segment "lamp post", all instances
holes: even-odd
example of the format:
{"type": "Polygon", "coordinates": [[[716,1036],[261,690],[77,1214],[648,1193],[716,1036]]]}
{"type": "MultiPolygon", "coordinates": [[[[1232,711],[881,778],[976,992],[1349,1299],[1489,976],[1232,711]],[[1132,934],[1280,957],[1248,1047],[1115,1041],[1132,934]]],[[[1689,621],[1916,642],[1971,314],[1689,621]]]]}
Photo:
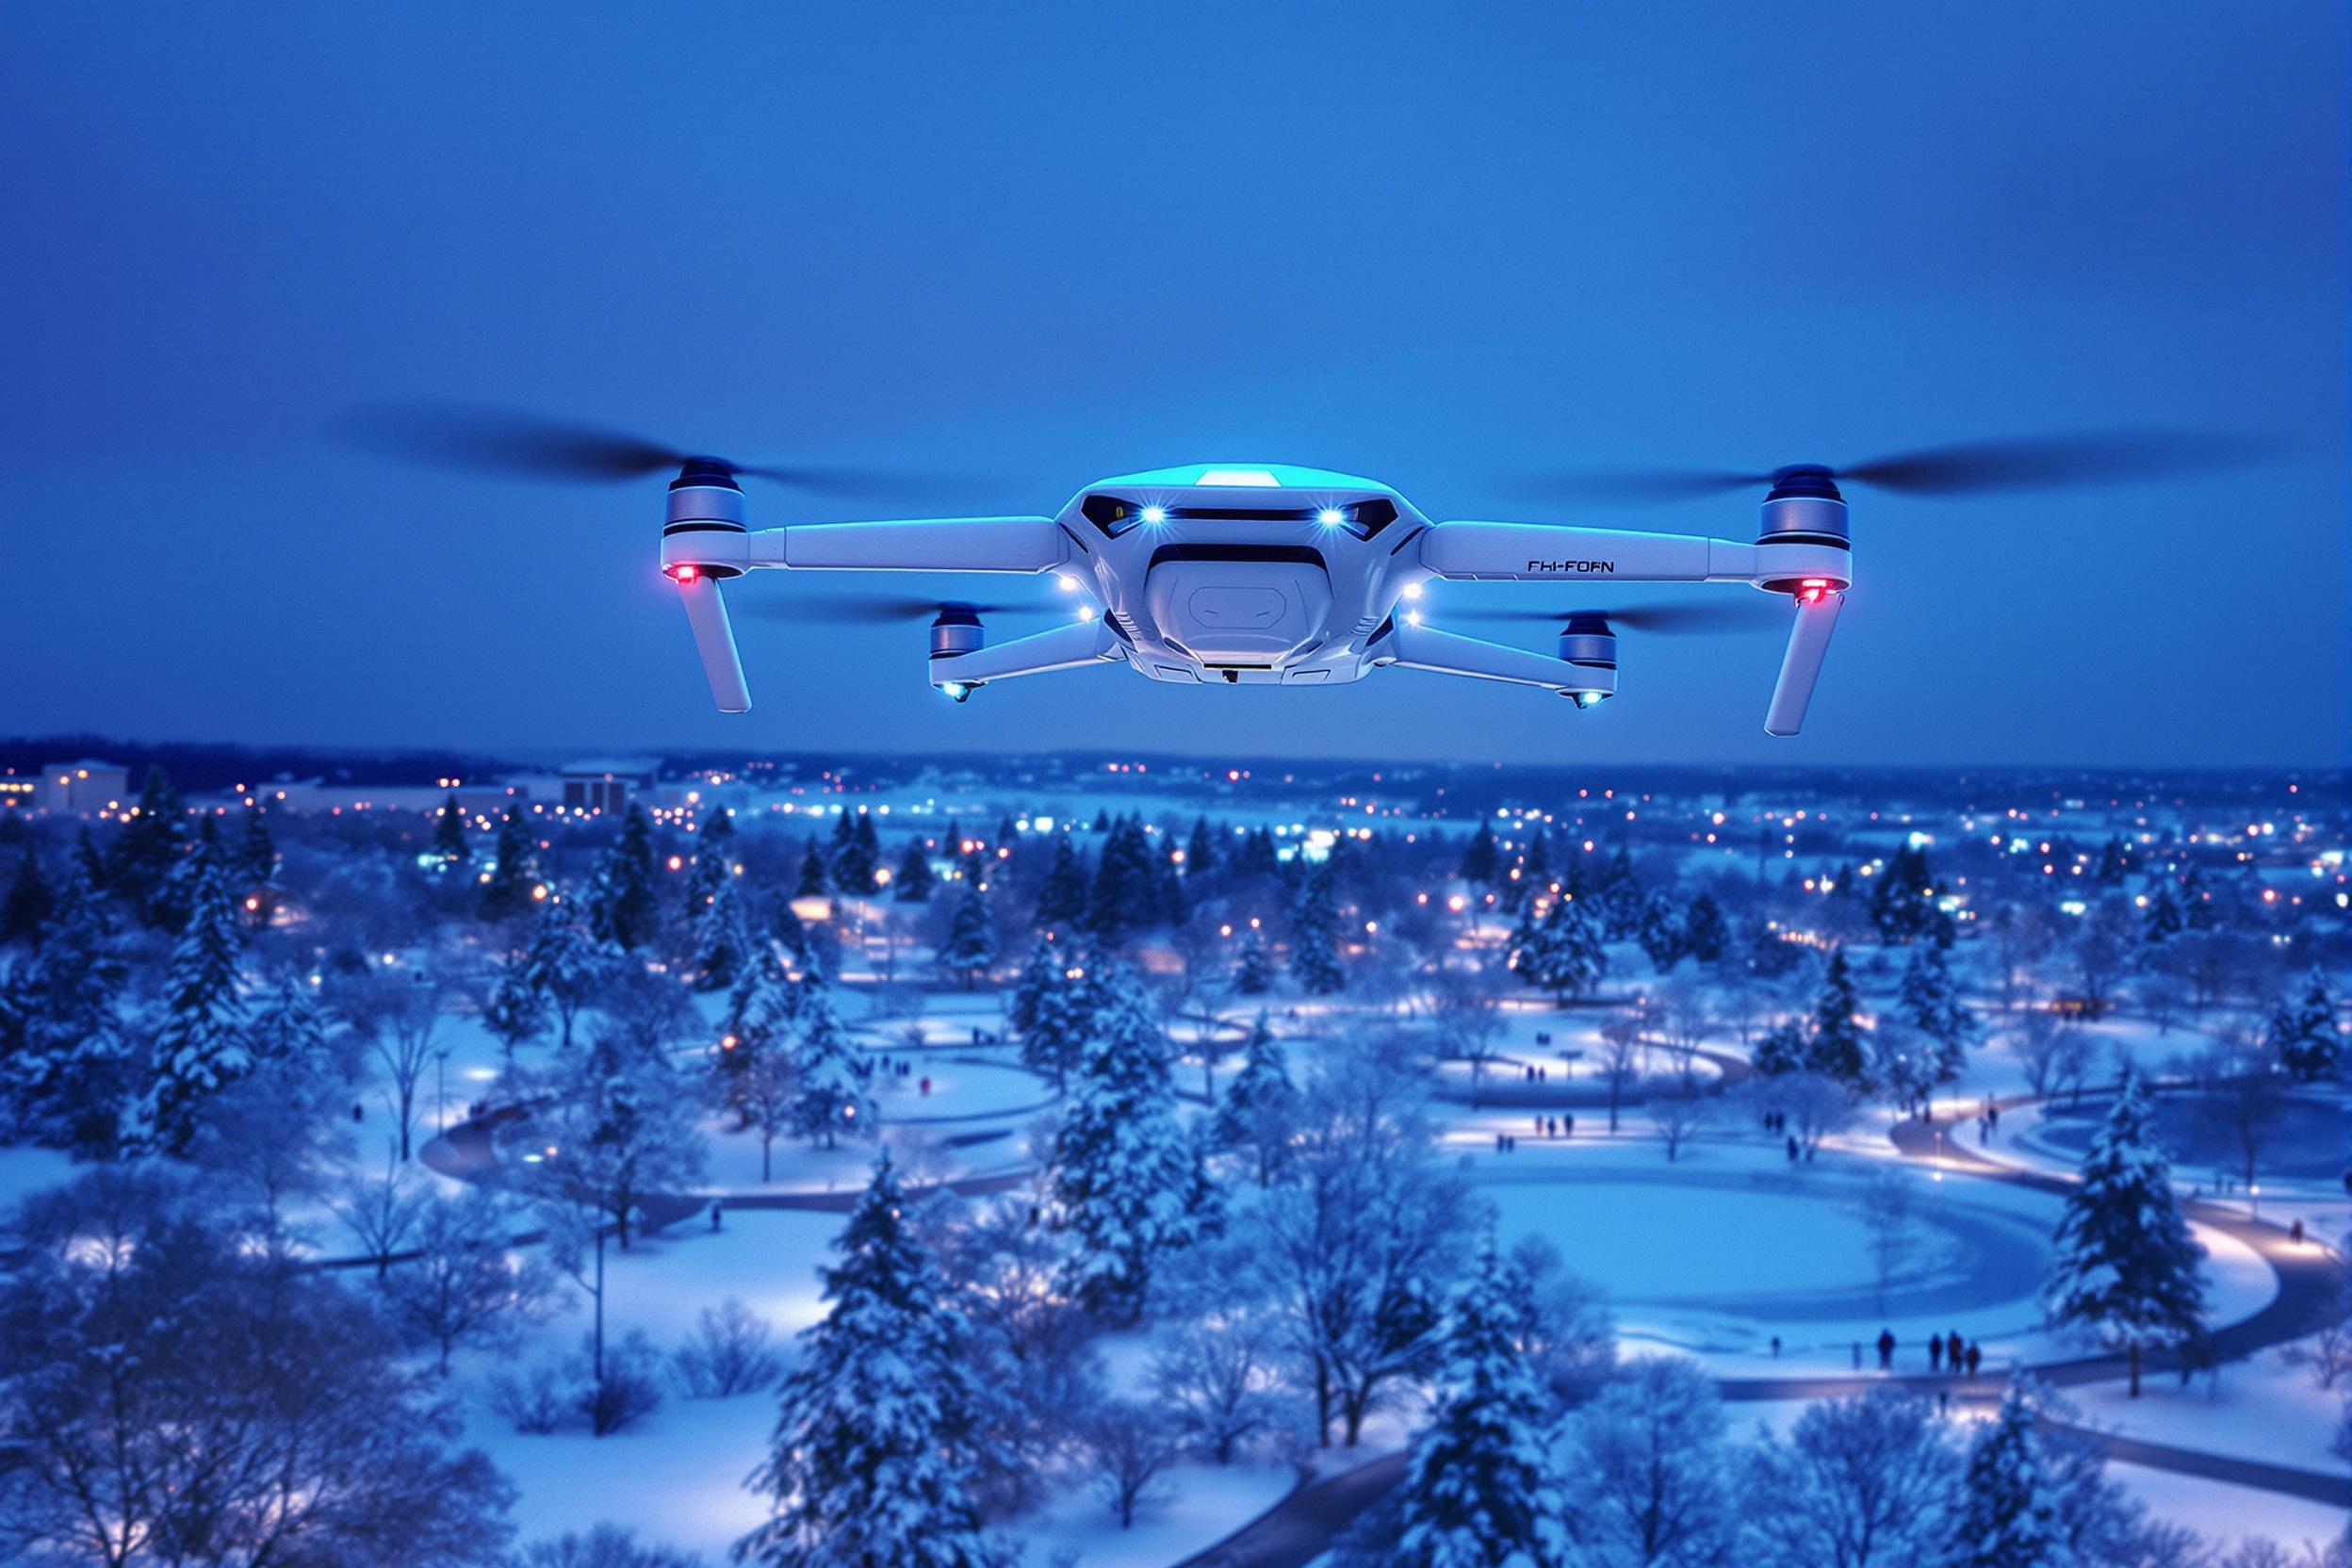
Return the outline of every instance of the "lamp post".
{"type": "Polygon", "coordinates": [[[449,1052],[446,1045],[435,1050],[436,1067],[436,1103],[437,1132],[445,1136],[447,1130],[446,1064],[449,1052]]]}

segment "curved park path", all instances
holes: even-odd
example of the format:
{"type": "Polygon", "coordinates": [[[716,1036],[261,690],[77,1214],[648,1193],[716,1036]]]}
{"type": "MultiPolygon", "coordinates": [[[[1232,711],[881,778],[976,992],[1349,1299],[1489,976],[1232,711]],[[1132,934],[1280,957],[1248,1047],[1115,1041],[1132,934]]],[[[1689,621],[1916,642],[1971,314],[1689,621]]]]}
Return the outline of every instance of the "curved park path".
{"type": "MultiPolygon", "coordinates": [[[[1402,1478],[1408,1455],[1393,1451],[1304,1484],[1238,1531],[1174,1568],[1305,1568],[1402,1478]]],[[[2225,1233],[2260,1254],[2278,1279],[2278,1293],[2262,1310],[2211,1333],[2207,1348],[2214,1363],[2238,1360],[2313,1332],[2328,1308],[2335,1263],[2326,1247],[2291,1243],[2284,1229],[2193,1199],[2183,1208],[2197,1222],[2225,1233]]],[[[2341,1507],[2352,1505],[2352,1478],[2159,1444],[2094,1429],[2046,1423],[2047,1428],[2093,1443],[2113,1460],[2341,1507]]],[[[1722,1397],[1735,1403],[1836,1397],[1895,1385],[1926,1397],[1948,1392],[1954,1399],[1989,1402],[2001,1396],[2006,1378],[1809,1374],[1720,1380],[1722,1397]]],[[[1923,1162],[1940,1159],[1946,1171],[2062,1196],[2073,1184],[2068,1176],[2003,1165],[1978,1155],[1952,1137],[1936,1140],[1937,1125],[1909,1119],[1892,1128],[1891,1141],[1903,1157],[1923,1162]]],[[[742,1192],[705,1197],[661,1195],[644,1204],[644,1228],[655,1231],[702,1211],[714,1200],[731,1209],[847,1213],[859,1194],[853,1189],[823,1192],[742,1192]]],[[[463,1123],[422,1146],[419,1159],[435,1170],[460,1180],[480,1181],[497,1168],[493,1119],[463,1123]]],[[[2122,1378],[2130,1371],[2122,1353],[2099,1353],[2022,1367],[2038,1380],[2062,1387],[2122,1378]]],[[[949,1190],[972,1196],[1013,1190],[1035,1175],[1021,1168],[949,1182],[949,1190]]],[[[2144,1376],[2178,1367],[2169,1351],[2143,1354],[2144,1376]]],[[[1729,1079],[1749,1070],[1744,1060],[1709,1051],[1729,1079]]],[[[2000,1102],[2004,1109],[2034,1102],[2023,1096],[2000,1102]]]]}
{"type": "MultiPolygon", "coordinates": [[[[1330,1549],[1341,1533],[1404,1477],[1407,1454],[1396,1451],[1309,1483],[1226,1540],[1179,1563],[1174,1568],[1301,1568],[1330,1549]]],[[[2278,1293],[2265,1307],[2246,1318],[2213,1331],[2208,1343],[2214,1363],[2237,1360],[2314,1331],[2328,1308],[2335,1262],[2326,1247],[2290,1242],[2284,1228],[2241,1217],[2209,1202],[2189,1200],[2183,1210],[2197,1222],[2224,1233],[2258,1252],[2278,1276],[2278,1293]]],[[[2352,1506],[2352,1477],[2203,1452],[2049,1421],[2044,1428],[2097,1445],[2111,1460],[2246,1487],[2338,1507],[2352,1506]]],[[[1728,1402],[1826,1398],[1897,1386],[1924,1396],[1947,1391],[1956,1399],[1991,1402],[2002,1396],[2006,1379],[1865,1375],[1723,1379],[1718,1388],[1728,1402]]],[[[1910,1119],[1894,1127],[1891,1140],[1903,1156],[1924,1162],[1940,1158],[1947,1171],[2062,1195],[2074,1184],[2067,1177],[2006,1166],[1977,1155],[1947,1137],[1938,1150],[1936,1125],[1910,1119]]],[[[2024,1367],[2039,1380],[2063,1386],[2125,1378],[2130,1368],[2122,1353],[2102,1353],[2024,1367]]],[[[2143,1375],[2178,1366],[2170,1353],[2145,1353],[2143,1375]]],[[[2032,1102],[2032,1096],[2001,1101],[2003,1109],[2032,1102]]]]}

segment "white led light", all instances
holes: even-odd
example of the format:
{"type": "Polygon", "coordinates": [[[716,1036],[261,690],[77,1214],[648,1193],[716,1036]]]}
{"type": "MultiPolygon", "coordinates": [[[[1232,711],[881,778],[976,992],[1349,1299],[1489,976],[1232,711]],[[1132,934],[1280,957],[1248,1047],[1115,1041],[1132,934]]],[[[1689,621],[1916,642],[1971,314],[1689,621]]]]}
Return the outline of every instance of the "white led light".
{"type": "Polygon", "coordinates": [[[1204,486],[1279,488],[1282,482],[1271,471],[1264,469],[1213,468],[1203,471],[1197,482],[1204,486]]]}
{"type": "Polygon", "coordinates": [[[1339,509],[1327,507],[1320,510],[1318,514],[1318,521],[1325,526],[1338,526],[1345,520],[1343,513],[1339,509]]]}
{"type": "Polygon", "coordinates": [[[1163,507],[1156,505],[1147,505],[1141,509],[1141,520],[1147,524],[1160,524],[1166,520],[1167,514],[1163,507]]]}

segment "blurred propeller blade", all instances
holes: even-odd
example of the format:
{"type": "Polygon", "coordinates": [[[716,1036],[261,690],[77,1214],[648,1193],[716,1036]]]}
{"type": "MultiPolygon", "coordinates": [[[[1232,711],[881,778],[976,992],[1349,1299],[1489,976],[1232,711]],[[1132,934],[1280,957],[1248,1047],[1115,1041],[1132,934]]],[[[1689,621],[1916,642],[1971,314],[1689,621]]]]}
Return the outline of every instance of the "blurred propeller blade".
{"type": "Polygon", "coordinates": [[[643,478],[677,466],[691,455],[645,438],[583,423],[482,406],[417,403],[383,405],[356,411],[337,423],[337,433],[354,445],[398,460],[464,471],[506,476],[593,482],[643,478]]]}
{"type": "MultiPolygon", "coordinates": [[[[1841,484],[1859,484],[1920,497],[1954,497],[2157,481],[2249,466],[2277,454],[2270,444],[2226,433],[2157,429],[2128,429],[1968,442],[1919,449],[1842,466],[1826,466],[1841,484]]],[[[1653,503],[1690,499],[1771,485],[1772,471],[1672,470],[1566,471],[1548,476],[1546,486],[1605,501],[1653,503]]]]}
{"type": "Polygon", "coordinates": [[[1986,494],[2152,481],[2250,466],[2270,455],[2268,447],[2246,438],[2216,433],[2149,429],[1962,443],[1874,459],[1834,470],[1841,482],[1858,482],[1899,493],[1931,496],[1986,494]]]}
{"type": "Polygon", "coordinates": [[[969,476],[913,470],[882,464],[798,462],[744,464],[706,452],[694,452],[635,434],[574,420],[482,405],[422,402],[376,405],[353,411],[336,423],[334,433],[347,444],[399,461],[492,476],[592,482],[643,479],[674,470],[691,457],[715,461],[736,474],[830,495],[969,492],[982,483],[969,476]]]}
{"type": "Polygon", "coordinates": [[[1674,600],[1625,606],[1579,608],[1569,612],[1499,608],[1474,608],[1441,612],[1425,605],[1420,612],[1429,620],[1564,626],[1574,614],[1600,615],[1614,629],[1671,634],[1701,634],[1782,626],[1786,612],[1778,597],[1752,595],[1708,601],[1674,600]]]}

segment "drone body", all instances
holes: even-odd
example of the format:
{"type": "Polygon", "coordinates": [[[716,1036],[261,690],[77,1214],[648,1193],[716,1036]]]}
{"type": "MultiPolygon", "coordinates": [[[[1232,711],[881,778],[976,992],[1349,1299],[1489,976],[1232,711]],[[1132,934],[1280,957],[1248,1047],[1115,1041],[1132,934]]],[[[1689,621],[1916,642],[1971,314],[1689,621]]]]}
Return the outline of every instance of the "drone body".
{"type": "Polygon", "coordinates": [[[930,629],[929,679],[957,701],[994,680],[1119,662],[1152,680],[1186,685],[1325,686],[1349,682],[1390,665],[1547,689],[1589,709],[1616,692],[1616,637],[1606,611],[1567,614],[1555,652],[1535,652],[1426,626],[1413,604],[1428,580],[1740,583],[1783,596],[1793,605],[1791,631],[1765,727],[1774,736],[1797,733],[1852,572],[1845,503],[1827,469],[1799,466],[1773,475],[1756,541],[1505,522],[1429,519],[1392,488],[1363,478],[1282,465],[1198,465],[1123,476],[1087,486],[1057,514],[799,525],[751,531],[732,470],[713,459],[688,459],[671,487],[662,567],[679,585],[713,694],[723,711],[745,711],[750,704],[720,583],[758,569],[1055,574],[1075,617],[1045,631],[992,645],[975,606],[941,604],[930,629]]]}

